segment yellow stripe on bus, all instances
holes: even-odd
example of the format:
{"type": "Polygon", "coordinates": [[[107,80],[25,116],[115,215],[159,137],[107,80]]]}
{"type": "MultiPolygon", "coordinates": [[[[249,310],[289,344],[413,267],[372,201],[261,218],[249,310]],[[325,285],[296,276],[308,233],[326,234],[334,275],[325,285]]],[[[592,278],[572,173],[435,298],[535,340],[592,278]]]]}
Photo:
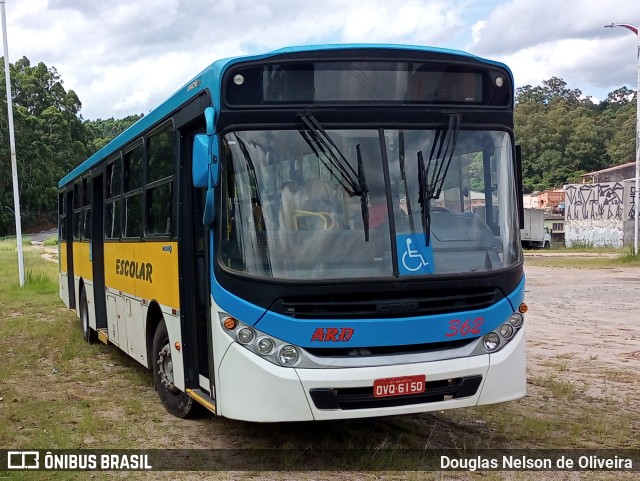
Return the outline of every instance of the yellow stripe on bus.
{"type": "Polygon", "coordinates": [[[67,245],[65,241],[62,241],[58,244],[59,248],[59,264],[60,272],[65,273],[67,272],[67,245]]]}
{"type": "Polygon", "coordinates": [[[73,242],[73,259],[74,277],[81,277],[87,280],[91,281],[93,278],[92,264],[90,258],[90,242],[73,242]]]}
{"type": "Polygon", "coordinates": [[[116,242],[104,244],[105,269],[105,282],[107,287],[141,298],[150,300],[154,299],[161,304],[179,310],[178,268],[178,261],[177,242],[116,242]]]}

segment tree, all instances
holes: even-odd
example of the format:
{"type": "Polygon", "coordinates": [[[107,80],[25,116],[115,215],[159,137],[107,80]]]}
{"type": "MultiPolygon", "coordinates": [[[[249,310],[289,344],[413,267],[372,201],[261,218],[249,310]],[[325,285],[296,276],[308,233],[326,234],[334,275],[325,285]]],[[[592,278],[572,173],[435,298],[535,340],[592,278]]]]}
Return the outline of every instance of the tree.
{"type": "MultiPolygon", "coordinates": [[[[58,183],[61,178],[117,135],[143,116],[134,115],[121,119],[83,121],[80,112],[82,105],[74,90],[65,90],[62,80],[56,69],[41,62],[33,67],[28,58],[23,57],[10,66],[21,209],[24,222],[28,224],[36,213],[50,212],[54,218],[57,211],[58,183]]],[[[9,162],[0,162],[0,236],[8,234],[14,225],[12,176],[9,162]]],[[[0,65],[0,156],[4,159],[10,159],[8,135],[5,72],[0,65]]]]}
{"type": "Polygon", "coordinates": [[[576,181],[582,173],[597,170],[628,161],[633,150],[635,117],[630,100],[634,92],[623,87],[611,93],[605,102],[595,105],[590,97],[583,98],[580,90],[568,88],[566,83],[561,79],[553,77],[538,87],[525,86],[516,90],[515,125],[516,140],[522,147],[523,184],[526,192],[558,187],[565,183],[576,181]]]}
{"type": "Polygon", "coordinates": [[[632,161],[635,157],[635,143],[636,113],[635,92],[623,87],[609,94],[606,101],[602,102],[600,106],[599,128],[605,140],[605,146],[606,154],[610,161],[610,165],[616,165],[632,161]]]}
{"type": "Polygon", "coordinates": [[[93,137],[93,146],[96,151],[105,146],[108,142],[114,138],[143,117],[141,113],[140,115],[131,115],[121,119],[110,118],[105,120],[99,119],[95,121],[89,121],[85,122],[86,125],[93,137]]]}
{"type": "MultiPolygon", "coordinates": [[[[49,68],[42,62],[33,67],[27,58],[23,57],[11,66],[12,94],[21,210],[24,214],[26,223],[34,213],[57,212],[57,181],[91,153],[90,133],[79,116],[81,102],[73,90],[66,91],[55,68],[49,68]]],[[[6,234],[14,223],[13,211],[8,207],[13,205],[12,180],[8,162],[0,164],[0,201],[2,208],[0,215],[0,235],[6,234]]],[[[7,160],[10,156],[8,134],[5,73],[2,67],[0,74],[0,155],[7,160]]]]}
{"type": "MultiPolygon", "coordinates": [[[[517,103],[532,102],[546,105],[555,99],[561,99],[569,103],[576,104],[581,103],[582,92],[578,89],[568,89],[565,81],[557,77],[553,77],[544,81],[542,86],[533,87],[529,85],[516,89],[515,96],[517,103]]],[[[589,97],[583,100],[590,102],[589,97]]]]}

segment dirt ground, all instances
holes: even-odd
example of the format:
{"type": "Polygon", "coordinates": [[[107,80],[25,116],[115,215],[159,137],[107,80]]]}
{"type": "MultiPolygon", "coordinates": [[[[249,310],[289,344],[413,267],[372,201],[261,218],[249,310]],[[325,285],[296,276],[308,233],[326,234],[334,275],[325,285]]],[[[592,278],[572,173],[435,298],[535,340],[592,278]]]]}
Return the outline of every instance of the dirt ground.
{"type": "MultiPolygon", "coordinates": [[[[607,378],[600,376],[589,376],[589,372],[605,372],[609,370],[636,371],[640,364],[640,268],[608,268],[592,269],[525,266],[527,281],[525,301],[531,308],[526,317],[528,328],[528,358],[529,377],[548,372],[549,367],[561,368],[564,378],[573,381],[581,381],[590,377],[589,395],[597,397],[603,393],[607,378]],[[548,361],[555,358],[555,366],[548,361]]],[[[628,394],[640,404],[640,395],[634,387],[628,394]]]]}

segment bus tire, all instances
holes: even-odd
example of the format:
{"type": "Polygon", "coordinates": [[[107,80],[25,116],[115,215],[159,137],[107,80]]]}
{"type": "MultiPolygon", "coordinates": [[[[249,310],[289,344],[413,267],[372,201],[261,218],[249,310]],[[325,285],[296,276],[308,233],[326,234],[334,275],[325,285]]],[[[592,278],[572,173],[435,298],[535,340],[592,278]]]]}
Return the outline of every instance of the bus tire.
{"type": "Polygon", "coordinates": [[[89,322],[89,315],[87,297],[85,288],[83,286],[80,293],[80,304],[79,308],[83,337],[86,342],[91,344],[96,342],[97,337],[96,332],[90,327],[89,322]]]}
{"type": "Polygon", "coordinates": [[[192,417],[195,413],[196,404],[192,398],[184,392],[181,391],[174,385],[173,366],[171,359],[171,348],[169,340],[168,333],[164,319],[162,319],[156,329],[153,341],[153,348],[152,367],[153,371],[155,388],[165,409],[174,416],[181,418],[185,418],[192,417]]]}

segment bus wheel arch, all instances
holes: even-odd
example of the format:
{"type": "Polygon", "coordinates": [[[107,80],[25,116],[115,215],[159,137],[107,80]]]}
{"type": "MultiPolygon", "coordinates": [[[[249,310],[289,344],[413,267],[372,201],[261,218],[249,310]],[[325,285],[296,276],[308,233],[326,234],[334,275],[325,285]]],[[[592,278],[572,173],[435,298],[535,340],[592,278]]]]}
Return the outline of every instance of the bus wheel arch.
{"type": "Polygon", "coordinates": [[[145,338],[146,336],[147,364],[147,368],[153,369],[154,367],[152,363],[153,357],[153,344],[154,336],[158,327],[158,326],[163,319],[163,314],[157,302],[152,301],[147,312],[146,321],[145,338]]]}
{"type": "Polygon", "coordinates": [[[83,279],[80,279],[79,286],[79,294],[78,313],[81,323],[83,338],[86,342],[91,344],[95,342],[97,338],[96,331],[90,327],[89,318],[88,300],[87,299],[86,288],[83,279]]]}
{"type": "MultiPolygon", "coordinates": [[[[154,330],[151,351],[151,367],[153,374],[155,388],[162,403],[168,412],[180,418],[188,418],[194,416],[197,412],[195,401],[186,393],[180,390],[173,385],[173,365],[171,357],[171,347],[165,320],[161,317],[154,330]]],[[[151,333],[151,328],[146,331],[151,333]]]]}

